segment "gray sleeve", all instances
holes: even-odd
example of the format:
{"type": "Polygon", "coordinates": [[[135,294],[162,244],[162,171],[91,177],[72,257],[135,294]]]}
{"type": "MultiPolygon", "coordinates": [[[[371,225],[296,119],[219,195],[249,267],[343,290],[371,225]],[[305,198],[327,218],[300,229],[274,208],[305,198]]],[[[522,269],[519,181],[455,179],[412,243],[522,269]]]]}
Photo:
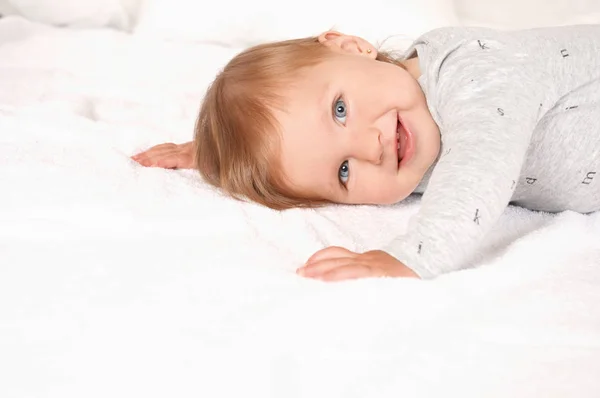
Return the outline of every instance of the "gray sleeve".
{"type": "Polygon", "coordinates": [[[525,59],[501,49],[494,49],[492,42],[481,48],[481,42],[473,41],[448,54],[439,71],[436,87],[435,107],[441,122],[442,144],[440,158],[433,170],[418,212],[410,221],[406,235],[396,238],[384,249],[425,279],[465,267],[464,262],[480,244],[484,236],[498,220],[509,202],[516,185],[533,130],[539,114],[540,96],[532,86],[534,77],[528,74],[525,59]]]}

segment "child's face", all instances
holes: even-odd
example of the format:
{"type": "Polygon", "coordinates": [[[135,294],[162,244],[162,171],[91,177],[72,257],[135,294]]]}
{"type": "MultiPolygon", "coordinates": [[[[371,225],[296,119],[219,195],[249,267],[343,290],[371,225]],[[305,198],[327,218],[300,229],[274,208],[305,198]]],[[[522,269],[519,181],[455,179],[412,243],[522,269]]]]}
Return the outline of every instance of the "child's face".
{"type": "Polygon", "coordinates": [[[276,112],[275,116],[282,127],[281,161],[282,170],[295,191],[324,198],[337,203],[360,204],[390,204],[403,200],[413,191],[438,155],[440,144],[439,130],[429,112],[424,95],[416,79],[418,75],[418,62],[410,63],[409,72],[396,65],[374,60],[376,51],[372,46],[369,53],[361,39],[349,37],[350,44],[337,38],[335,43],[328,43],[334,53],[332,57],[306,71],[293,87],[288,87],[284,93],[287,102],[285,112],[276,112]]]}

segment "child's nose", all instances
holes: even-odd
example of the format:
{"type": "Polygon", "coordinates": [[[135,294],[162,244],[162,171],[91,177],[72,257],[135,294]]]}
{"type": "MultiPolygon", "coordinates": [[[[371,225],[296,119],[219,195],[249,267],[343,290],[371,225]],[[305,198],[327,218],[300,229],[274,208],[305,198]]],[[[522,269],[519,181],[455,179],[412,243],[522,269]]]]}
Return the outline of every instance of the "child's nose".
{"type": "Polygon", "coordinates": [[[380,164],[382,161],[383,154],[382,135],[380,130],[376,128],[368,128],[358,133],[360,139],[355,140],[356,144],[355,151],[358,159],[370,162],[376,164],[380,164]]]}

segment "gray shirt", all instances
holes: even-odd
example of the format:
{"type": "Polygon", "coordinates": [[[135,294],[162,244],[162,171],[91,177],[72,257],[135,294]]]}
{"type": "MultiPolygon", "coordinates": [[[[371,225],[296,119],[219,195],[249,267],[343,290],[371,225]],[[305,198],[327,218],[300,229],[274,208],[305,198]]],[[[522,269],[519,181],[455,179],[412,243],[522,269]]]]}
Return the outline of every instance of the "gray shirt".
{"type": "Polygon", "coordinates": [[[511,32],[469,27],[437,29],[418,38],[407,51],[406,58],[418,53],[422,75],[419,82],[426,96],[429,109],[441,132],[441,148],[438,158],[415,192],[423,194],[419,211],[410,221],[406,235],[394,239],[385,250],[426,279],[468,266],[467,261],[510,203],[535,210],[554,212],[569,210],[585,213],[600,210],[600,24],[567,27],[541,28],[511,32]]]}

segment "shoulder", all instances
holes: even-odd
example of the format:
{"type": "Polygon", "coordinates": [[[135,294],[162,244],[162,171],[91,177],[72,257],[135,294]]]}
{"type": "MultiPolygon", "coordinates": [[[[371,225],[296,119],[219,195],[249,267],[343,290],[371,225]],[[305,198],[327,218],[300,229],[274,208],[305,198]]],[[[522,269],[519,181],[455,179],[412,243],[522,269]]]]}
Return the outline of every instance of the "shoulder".
{"type": "Polygon", "coordinates": [[[541,50],[544,44],[556,44],[556,42],[582,41],[586,42],[593,41],[596,45],[600,39],[600,24],[596,25],[574,25],[550,27],[543,27],[515,30],[501,30],[483,27],[443,27],[432,30],[420,36],[415,43],[436,47],[457,47],[468,44],[478,44],[482,41],[496,44],[495,48],[508,48],[532,51],[541,50]]]}
{"type": "Polygon", "coordinates": [[[475,27],[444,27],[427,32],[418,38],[411,46],[411,50],[416,50],[421,60],[421,69],[436,81],[448,73],[459,72],[467,65],[471,66],[480,65],[499,67],[503,65],[508,66],[506,61],[511,59],[509,52],[524,53],[512,44],[514,40],[512,33],[487,28],[475,27]]]}
{"type": "Polygon", "coordinates": [[[415,46],[424,57],[422,70],[431,78],[437,81],[444,79],[456,79],[457,77],[475,74],[485,74],[515,76],[532,72],[532,68],[538,64],[543,54],[539,45],[530,43],[541,35],[543,30],[520,30],[506,31],[480,27],[447,27],[433,30],[421,36],[415,46]]]}
{"type": "Polygon", "coordinates": [[[495,37],[502,36],[505,32],[483,27],[473,27],[460,26],[456,27],[442,27],[426,32],[415,41],[420,43],[432,46],[443,46],[455,42],[472,40],[481,37],[495,37]]]}

